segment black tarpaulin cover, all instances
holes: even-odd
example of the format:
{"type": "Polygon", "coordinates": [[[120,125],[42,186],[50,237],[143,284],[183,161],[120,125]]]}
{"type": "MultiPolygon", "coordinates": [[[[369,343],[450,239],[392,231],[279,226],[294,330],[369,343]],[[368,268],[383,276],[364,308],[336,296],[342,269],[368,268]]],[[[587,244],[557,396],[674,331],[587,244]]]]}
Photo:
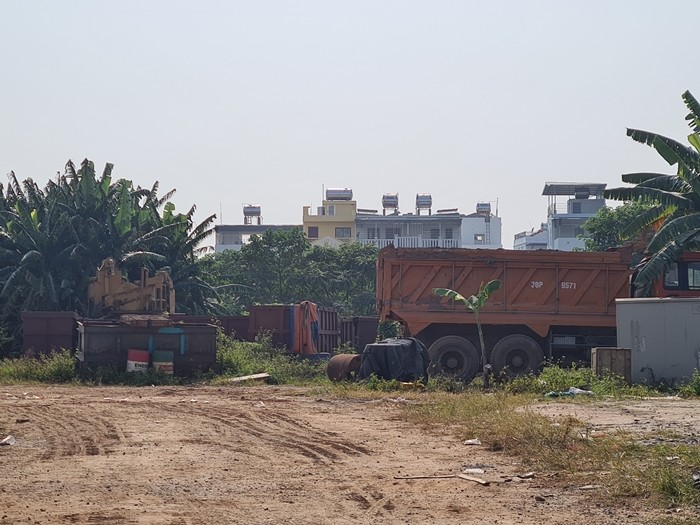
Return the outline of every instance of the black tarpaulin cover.
{"type": "Polygon", "coordinates": [[[390,338],[380,342],[366,345],[361,360],[361,364],[358,376],[359,379],[365,379],[374,374],[379,378],[388,380],[393,379],[405,382],[413,382],[419,380],[427,381],[427,371],[430,360],[426,347],[418,340],[413,338],[390,338]]]}

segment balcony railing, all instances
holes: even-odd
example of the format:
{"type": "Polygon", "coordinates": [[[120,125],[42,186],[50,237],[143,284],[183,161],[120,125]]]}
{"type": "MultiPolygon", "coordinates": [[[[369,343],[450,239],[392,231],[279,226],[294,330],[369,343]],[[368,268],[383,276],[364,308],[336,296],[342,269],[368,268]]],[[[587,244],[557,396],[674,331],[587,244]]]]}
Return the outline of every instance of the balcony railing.
{"type": "Polygon", "coordinates": [[[357,241],[363,245],[373,245],[382,248],[392,244],[398,248],[431,248],[435,247],[444,248],[458,248],[462,246],[458,239],[423,239],[419,237],[398,237],[393,239],[357,239],[357,241]]]}

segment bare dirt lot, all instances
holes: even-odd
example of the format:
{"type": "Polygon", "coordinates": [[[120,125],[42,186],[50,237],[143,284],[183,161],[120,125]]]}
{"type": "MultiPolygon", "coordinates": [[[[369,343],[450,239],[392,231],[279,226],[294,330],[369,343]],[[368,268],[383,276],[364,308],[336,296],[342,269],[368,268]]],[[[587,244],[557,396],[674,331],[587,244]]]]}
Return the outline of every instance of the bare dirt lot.
{"type": "MultiPolygon", "coordinates": [[[[397,398],[369,401],[329,399],[306,395],[307,390],[282,387],[151,387],[141,388],[0,386],[0,439],[11,433],[17,442],[0,448],[0,523],[164,524],[275,523],[299,524],[404,523],[584,524],[659,523],[668,511],[647,512],[634,500],[612,508],[596,502],[588,490],[560,483],[555,476],[537,473],[533,479],[520,479],[523,469],[513,458],[464,444],[444,428],[426,433],[399,418],[404,400],[397,398]],[[408,476],[452,475],[469,466],[480,466],[486,471],[478,477],[491,482],[488,486],[457,478],[433,479],[395,479],[408,476]]],[[[537,408],[553,418],[570,413],[602,429],[628,426],[628,430],[674,429],[687,435],[698,435],[700,424],[695,418],[698,401],[652,400],[621,403],[548,403],[537,408]]]]}

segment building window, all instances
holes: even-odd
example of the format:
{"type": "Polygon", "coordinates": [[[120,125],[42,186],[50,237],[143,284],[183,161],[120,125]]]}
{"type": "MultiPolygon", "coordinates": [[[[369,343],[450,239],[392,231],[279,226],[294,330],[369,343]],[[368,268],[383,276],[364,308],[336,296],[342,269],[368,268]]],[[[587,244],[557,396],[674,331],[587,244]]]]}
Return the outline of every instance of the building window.
{"type": "Polygon", "coordinates": [[[330,216],[335,216],[335,205],[328,205],[327,208],[327,215],[330,216]]]}
{"type": "Polygon", "coordinates": [[[370,239],[377,239],[378,237],[378,235],[377,228],[368,228],[367,233],[367,238],[370,239]]]}
{"type": "Polygon", "coordinates": [[[445,231],[445,239],[453,239],[453,229],[451,228],[446,228],[445,231]]]}
{"type": "Polygon", "coordinates": [[[484,243],[484,234],[475,234],[474,237],[474,244],[477,245],[483,245],[484,243]]]}
{"type": "Polygon", "coordinates": [[[700,289],[700,263],[694,262],[688,262],[688,290],[696,290],[700,289]]]}
{"type": "Polygon", "coordinates": [[[349,227],[336,227],[335,230],[335,237],[338,239],[347,239],[351,238],[351,228],[349,227]]]}
{"type": "Polygon", "coordinates": [[[573,202],[572,205],[572,213],[575,214],[580,214],[581,212],[581,203],[579,202],[573,202]]]}
{"type": "Polygon", "coordinates": [[[318,237],[318,226],[309,226],[308,229],[308,238],[311,239],[317,239],[318,237]]]}
{"type": "Polygon", "coordinates": [[[434,228],[430,230],[430,238],[433,239],[439,239],[440,237],[440,231],[438,228],[434,228]]]}

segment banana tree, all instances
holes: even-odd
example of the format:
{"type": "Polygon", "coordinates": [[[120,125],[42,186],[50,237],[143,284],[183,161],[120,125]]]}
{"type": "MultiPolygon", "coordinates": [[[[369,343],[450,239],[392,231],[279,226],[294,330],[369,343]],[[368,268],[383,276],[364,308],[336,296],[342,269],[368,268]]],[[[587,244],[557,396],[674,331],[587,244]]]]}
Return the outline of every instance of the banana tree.
{"type": "Polygon", "coordinates": [[[605,191],[605,198],[644,203],[649,207],[628,223],[622,234],[622,238],[631,238],[643,229],[651,227],[656,232],[647,248],[647,260],[637,275],[636,282],[640,287],[648,287],[667,265],[675,261],[684,251],[700,249],[700,103],[687,90],[682,97],[690,113],[685,117],[692,131],[687,137],[690,147],[662,135],[637,129],[627,129],[627,135],[635,141],[652,147],[671,166],[676,166],[676,174],[645,173],[631,173],[622,175],[622,181],[634,185],[630,187],[613,188],[605,191]]]}
{"type": "Polygon", "coordinates": [[[466,297],[454,290],[446,288],[436,288],[432,290],[436,296],[447,297],[452,300],[462,302],[467,310],[474,313],[480,342],[483,371],[484,388],[489,388],[489,376],[490,366],[488,361],[480,318],[480,312],[487,302],[489,296],[500,288],[501,284],[501,280],[495,279],[485,283],[481,283],[479,291],[474,295],[466,297]]]}

